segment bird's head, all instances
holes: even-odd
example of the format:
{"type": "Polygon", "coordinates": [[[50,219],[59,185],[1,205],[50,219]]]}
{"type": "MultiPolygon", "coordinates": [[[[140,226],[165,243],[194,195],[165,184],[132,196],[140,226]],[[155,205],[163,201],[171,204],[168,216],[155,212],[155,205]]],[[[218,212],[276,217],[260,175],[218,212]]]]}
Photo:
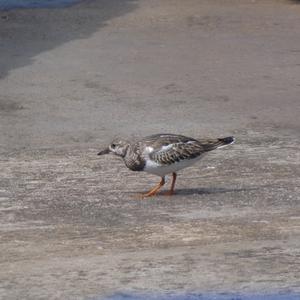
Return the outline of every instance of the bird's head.
{"type": "Polygon", "coordinates": [[[125,157],[127,150],[129,146],[129,142],[124,140],[116,139],[106,148],[98,153],[98,155],[102,155],[112,153],[116,155],[121,157],[125,157]]]}

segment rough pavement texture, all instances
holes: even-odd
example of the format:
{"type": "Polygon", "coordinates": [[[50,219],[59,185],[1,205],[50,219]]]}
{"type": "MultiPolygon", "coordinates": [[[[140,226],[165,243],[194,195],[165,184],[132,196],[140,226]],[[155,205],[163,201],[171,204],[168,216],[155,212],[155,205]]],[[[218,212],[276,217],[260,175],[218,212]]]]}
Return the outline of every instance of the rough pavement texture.
{"type": "Polygon", "coordinates": [[[88,1],[66,9],[0,12],[0,127],[1,158],[0,175],[0,298],[7,299],[80,299],[88,297],[109,295],[119,291],[156,292],[300,292],[300,140],[300,92],[300,5],[295,1],[147,1],[88,1]],[[111,156],[97,157],[96,152],[116,135],[145,135],[157,132],[170,132],[202,137],[237,136],[236,144],[209,154],[200,163],[179,173],[176,196],[170,198],[162,196],[141,201],[136,199],[136,193],[150,189],[158,181],[159,177],[128,171],[121,161],[111,156]]]}

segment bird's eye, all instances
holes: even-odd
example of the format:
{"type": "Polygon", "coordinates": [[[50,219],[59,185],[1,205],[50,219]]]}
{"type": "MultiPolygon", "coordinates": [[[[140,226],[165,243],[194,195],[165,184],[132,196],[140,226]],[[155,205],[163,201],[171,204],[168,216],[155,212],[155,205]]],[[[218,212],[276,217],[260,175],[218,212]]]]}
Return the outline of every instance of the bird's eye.
{"type": "Polygon", "coordinates": [[[111,144],[111,148],[113,149],[116,148],[116,144],[111,144]]]}

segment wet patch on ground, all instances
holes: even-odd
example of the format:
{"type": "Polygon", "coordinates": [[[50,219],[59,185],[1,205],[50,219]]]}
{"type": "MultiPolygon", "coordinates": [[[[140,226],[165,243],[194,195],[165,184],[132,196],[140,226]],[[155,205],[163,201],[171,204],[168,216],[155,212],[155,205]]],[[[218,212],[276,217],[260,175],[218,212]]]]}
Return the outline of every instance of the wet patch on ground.
{"type": "Polygon", "coordinates": [[[37,1],[33,0],[0,0],[0,10],[5,10],[31,8],[54,8],[70,6],[71,5],[80,2],[80,0],[41,0],[37,1]]]}
{"type": "MultiPolygon", "coordinates": [[[[297,294],[292,294],[272,295],[268,294],[264,295],[241,295],[227,294],[229,295],[223,294],[200,294],[190,293],[188,294],[181,294],[177,295],[172,294],[162,295],[137,295],[123,294],[119,294],[106,298],[106,300],[165,300],[299,300],[300,294],[296,295],[297,294]]],[[[98,298],[93,298],[95,300],[98,298]]]]}

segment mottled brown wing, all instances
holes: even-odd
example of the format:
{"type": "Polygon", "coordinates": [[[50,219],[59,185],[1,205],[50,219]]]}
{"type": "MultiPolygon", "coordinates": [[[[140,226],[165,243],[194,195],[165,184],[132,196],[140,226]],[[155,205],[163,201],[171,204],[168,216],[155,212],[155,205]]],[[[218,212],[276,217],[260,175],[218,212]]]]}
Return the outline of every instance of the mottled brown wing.
{"type": "Polygon", "coordinates": [[[195,141],[189,141],[185,143],[178,143],[166,145],[161,148],[157,151],[153,151],[153,152],[149,154],[150,158],[160,164],[164,164],[167,165],[184,160],[188,159],[192,159],[197,157],[204,153],[205,151],[201,145],[195,141]]]}
{"type": "Polygon", "coordinates": [[[234,141],[233,137],[222,138],[216,139],[195,139],[188,137],[180,135],[170,134],[158,134],[146,137],[140,142],[145,148],[150,146],[152,150],[149,154],[151,159],[161,164],[167,164],[167,165],[187,159],[193,159],[201,155],[206,152],[213,150],[224,145],[230,144],[234,141]]]}

